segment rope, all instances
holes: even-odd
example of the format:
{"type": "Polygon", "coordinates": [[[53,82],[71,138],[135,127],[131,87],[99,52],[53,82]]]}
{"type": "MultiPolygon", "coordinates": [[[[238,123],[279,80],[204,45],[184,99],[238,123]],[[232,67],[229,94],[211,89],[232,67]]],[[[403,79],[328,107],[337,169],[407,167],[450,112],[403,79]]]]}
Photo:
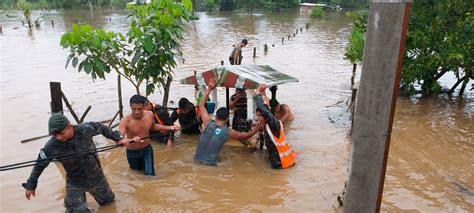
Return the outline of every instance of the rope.
{"type": "MultiPolygon", "coordinates": [[[[66,160],[75,158],[87,155],[105,151],[117,148],[123,146],[120,144],[114,144],[116,145],[111,145],[97,148],[84,151],[76,153],[73,153],[55,156],[48,157],[43,159],[27,161],[13,164],[0,167],[0,171],[4,171],[33,166],[34,166],[40,163],[47,161],[53,162],[61,160],[66,160]]],[[[154,136],[162,135],[161,133],[157,133],[146,137],[140,138],[140,140],[144,140],[150,138],[154,136]]],[[[136,142],[132,140],[130,143],[136,142]]]]}

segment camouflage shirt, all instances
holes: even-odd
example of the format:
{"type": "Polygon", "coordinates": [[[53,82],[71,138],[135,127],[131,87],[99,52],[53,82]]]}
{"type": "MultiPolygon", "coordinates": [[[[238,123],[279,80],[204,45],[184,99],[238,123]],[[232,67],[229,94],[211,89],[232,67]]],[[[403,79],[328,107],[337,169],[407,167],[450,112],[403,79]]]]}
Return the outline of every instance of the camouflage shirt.
{"type": "Polygon", "coordinates": [[[74,126],[74,137],[65,142],[57,141],[54,137],[50,138],[38,155],[38,160],[42,160],[42,161],[36,164],[33,169],[27,183],[23,183],[23,188],[30,190],[36,189],[39,177],[43,171],[49,164],[52,160],[52,157],[60,162],[66,171],[67,179],[74,181],[81,181],[86,180],[90,177],[94,177],[94,175],[101,167],[97,153],[86,154],[91,150],[97,149],[91,137],[101,134],[107,138],[115,141],[119,141],[121,137],[120,133],[117,131],[113,131],[102,124],[97,122],[91,122],[87,123],[81,124],[74,126]],[[79,154],[76,156],[70,157],[54,157],[57,156],[71,155],[72,154],[79,154]],[[48,160],[43,160],[42,159],[48,158],[48,160]]]}

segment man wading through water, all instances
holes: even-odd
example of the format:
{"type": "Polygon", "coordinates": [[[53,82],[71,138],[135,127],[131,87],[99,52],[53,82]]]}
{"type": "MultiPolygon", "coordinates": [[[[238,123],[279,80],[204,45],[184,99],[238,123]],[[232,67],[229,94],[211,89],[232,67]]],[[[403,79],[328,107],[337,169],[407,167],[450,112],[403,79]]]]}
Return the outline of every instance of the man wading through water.
{"type": "Polygon", "coordinates": [[[269,100],[265,96],[265,101],[263,97],[262,97],[265,93],[266,85],[262,84],[257,88],[256,93],[255,100],[257,108],[256,111],[256,115],[261,125],[265,125],[265,135],[264,139],[269,155],[269,160],[273,169],[284,169],[295,165],[295,154],[292,150],[290,146],[287,142],[284,133],[283,125],[281,121],[276,118],[271,112],[265,104],[268,105],[269,100]]]}
{"type": "Polygon", "coordinates": [[[138,143],[135,143],[126,145],[126,155],[130,168],[134,170],[143,170],[145,175],[150,176],[154,176],[155,174],[154,166],[153,149],[150,143],[150,139],[140,140],[140,138],[144,138],[150,136],[150,131],[159,131],[163,130],[170,131],[177,131],[181,128],[177,126],[167,126],[154,123],[154,114],[150,111],[145,111],[145,105],[147,101],[145,97],[138,95],[133,95],[130,99],[131,114],[126,116],[120,121],[119,128],[120,133],[127,138],[131,138],[138,143]]]}
{"type": "Polygon", "coordinates": [[[49,132],[52,136],[41,150],[38,157],[38,160],[49,158],[49,159],[39,162],[35,165],[27,182],[22,184],[25,189],[26,198],[29,200],[31,195],[35,196],[38,180],[43,171],[53,159],[50,158],[56,156],[66,156],[56,158],[63,166],[66,172],[66,195],[64,199],[64,204],[66,208],[66,212],[88,212],[86,201],[85,192],[89,192],[92,196],[101,206],[114,201],[114,194],[111,190],[103,172],[101,166],[97,153],[79,154],[96,149],[92,137],[101,134],[107,138],[117,142],[117,144],[127,145],[129,142],[123,139],[118,131],[113,131],[100,123],[94,122],[72,125],[64,115],[58,113],[51,116],[48,123],[49,132]],[[70,156],[76,154],[77,156],[70,156]]]}
{"type": "Polygon", "coordinates": [[[231,65],[240,65],[242,61],[243,56],[242,55],[242,48],[246,47],[246,46],[248,43],[247,39],[243,39],[240,43],[236,44],[231,53],[230,52],[229,60],[231,65]]]}
{"type": "Polygon", "coordinates": [[[210,93],[216,86],[216,79],[211,79],[205,92],[199,104],[199,110],[202,122],[202,129],[204,129],[201,135],[196,149],[195,160],[200,163],[208,165],[217,165],[219,161],[219,154],[224,143],[228,141],[229,137],[236,140],[246,140],[256,133],[262,126],[258,126],[250,131],[241,133],[228,128],[227,124],[229,117],[229,111],[224,107],[219,108],[216,112],[216,121],[213,121],[206,110],[205,103],[210,93]]]}

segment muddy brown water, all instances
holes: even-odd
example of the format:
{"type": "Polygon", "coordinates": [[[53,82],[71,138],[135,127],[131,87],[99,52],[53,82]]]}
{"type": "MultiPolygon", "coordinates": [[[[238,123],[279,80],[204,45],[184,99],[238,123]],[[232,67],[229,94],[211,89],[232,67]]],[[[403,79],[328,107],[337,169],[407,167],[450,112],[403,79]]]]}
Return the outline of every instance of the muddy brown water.
{"type": "MultiPolygon", "coordinates": [[[[352,65],[342,58],[351,21],[341,13],[331,14],[321,21],[311,21],[307,15],[290,12],[274,14],[258,13],[252,16],[240,13],[198,13],[200,20],[190,23],[183,46],[186,63],[177,66],[170,96],[175,105],[182,96],[194,101],[193,87],[179,84],[178,80],[190,75],[195,71],[203,71],[216,66],[223,60],[227,63],[227,58],[232,45],[244,37],[251,43],[244,50],[243,64],[268,64],[277,69],[298,78],[300,82],[280,85],[277,96],[280,102],[290,104],[295,115],[295,121],[285,126],[288,140],[299,154],[297,167],[281,171],[271,170],[263,152],[252,153],[234,143],[225,146],[222,152],[222,164],[218,167],[198,166],[192,161],[198,137],[181,135],[174,150],[169,150],[161,144],[154,144],[156,177],[146,177],[129,169],[123,150],[117,149],[100,155],[103,168],[116,197],[116,203],[100,207],[88,195],[88,206],[95,211],[108,212],[196,211],[279,211],[300,212],[339,211],[335,199],[342,192],[347,175],[349,148],[348,130],[350,125],[347,102],[350,97],[350,80],[352,65]],[[304,32],[287,40],[287,36],[302,26],[304,32]],[[263,46],[266,42],[270,46],[268,54],[263,54],[263,46]],[[252,59],[252,49],[257,46],[257,59],[252,59]],[[307,22],[312,23],[309,31],[303,28],[307,22]],[[285,44],[281,44],[281,37],[285,37],[285,44]]],[[[47,138],[20,145],[20,140],[45,134],[49,110],[49,81],[62,82],[62,89],[78,113],[82,115],[88,105],[93,106],[85,120],[94,121],[110,119],[118,109],[116,76],[110,73],[105,80],[93,81],[83,73],[64,67],[68,52],[59,46],[60,36],[76,22],[89,22],[89,11],[52,11],[43,13],[43,26],[31,31],[23,27],[18,20],[6,18],[4,10],[0,15],[3,33],[0,37],[0,83],[1,137],[0,164],[4,165],[34,159],[47,138]],[[51,20],[55,21],[55,29],[51,25],[51,20]]],[[[399,98],[396,113],[382,208],[385,212],[399,210],[465,212],[474,211],[474,180],[473,176],[474,154],[473,94],[469,92],[464,99],[443,97],[423,99],[415,98],[399,98]]],[[[21,184],[29,175],[31,168],[0,172],[0,208],[2,212],[64,212],[63,201],[65,192],[64,175],[60,165],[51,164],[40,177],[36,197],[27,202],[21,184]]],[[[96,26],[109,30],[125,32],[129,22],[122,11],[95,11],[96,26]]],[[[125,110],[128,114],[127,100],[135,91],[123,80],[125,110]]],[[[99,147],[110,143],[100,136],[95,138],[99,147]]],[[[150,99],[160,102],[163,94],[155,93],[150,99]]],[[[223,105],[224,90],[219,89],[220,104],[223,105]]]]}

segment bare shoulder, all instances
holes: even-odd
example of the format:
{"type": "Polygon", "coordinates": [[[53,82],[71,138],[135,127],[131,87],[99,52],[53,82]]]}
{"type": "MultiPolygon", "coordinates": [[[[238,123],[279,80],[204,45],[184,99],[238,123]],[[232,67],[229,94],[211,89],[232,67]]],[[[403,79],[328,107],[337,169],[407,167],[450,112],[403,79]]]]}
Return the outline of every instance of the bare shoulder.
{"type": "Polygon", "coordinates": [[[126,115],[128,116],[123,117],[121,121],[119,122],[121,123],[128,124],[129,123],[131,119],[131,115],[126,115]]]}

